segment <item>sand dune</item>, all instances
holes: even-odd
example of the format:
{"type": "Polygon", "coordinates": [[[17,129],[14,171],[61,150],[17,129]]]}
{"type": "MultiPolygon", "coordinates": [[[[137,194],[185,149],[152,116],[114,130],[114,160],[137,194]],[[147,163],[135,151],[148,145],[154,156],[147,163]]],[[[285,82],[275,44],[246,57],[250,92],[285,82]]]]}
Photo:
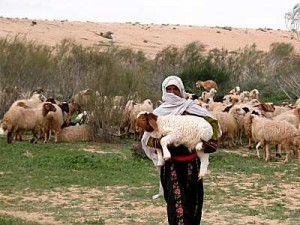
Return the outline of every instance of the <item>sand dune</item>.
{"type": "Polygon", "coordinates": [[[207,27],[187,26],[166,24],[160,25],[155,24],[107,23],[60,21],[34,20],[37,24],[32,23],[33,20],[25,19],[0,18],[0,37],[14,36],[18,34],[23,35],[29,40],[35,40],[39,43],[54,46],[65,38],[74,40],[83,45],[108,45],[113,44],[138,50],[143,50],[147,56],[153,58],[157,52],[168,46],[173,45],[178,47],[182,47],[191,42],[198,41],[205,45],[207,50],[215,48],[224,48],[230,50],[235,50],[249,46],[255,43],[259,50],[268,51],[271,43],[278,42],[284,42],[293,44],[297,52],[300,52],[300,42],[292,37],[291,32],[279,30],[263,29],[241,29],[233,28],[229,30],[223,28],[213,27],[207,27]],[[112,39],[103,37],[106,32],[112,32],[112,39]]]}

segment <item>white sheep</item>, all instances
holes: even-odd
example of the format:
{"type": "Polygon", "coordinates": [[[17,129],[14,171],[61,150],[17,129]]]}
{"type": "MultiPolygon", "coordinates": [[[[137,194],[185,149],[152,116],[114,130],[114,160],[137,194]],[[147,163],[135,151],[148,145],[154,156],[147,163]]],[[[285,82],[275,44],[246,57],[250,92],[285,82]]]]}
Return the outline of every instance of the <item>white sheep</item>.
{"type": "Polygon", "coordinates": [[[292,143],[293,138],[299,135],[299,131],[295,127],[289,123],[284,121],[273,121],[273,120],[255,115],[251,115],[251,126],[252,136],[254,140],[258,143],[256,147],[257,155],[260,159],[259,150],[260,145],[265,145],[266,158],[264,159],[269,162],[270,156],[270,144],[282,144],[285,146],[286,154],[286,158],[284,162],[288,162],[290,158],[290,150],[289,148],[292,143]]]}
{"type": "Polygon", "coordinates": [[[172,144],[175,146],[184,145],[191,151],[195,149],[201,161],[201,165],[200,170],[198,176],[200,179],[206,175],[209,162],[209,154],[204,152],[202,149],[203,143],[202,141],[208,141],[212,138],[213,130],[210,124],[206,120],[201,117],[194,116],[190,115],[176,115],[156,116],[155,114],[146,112],[140,112],[137,117],[136,128],[142,131],[147,131],[151,137],[155,138],[160,139],[160,143],[162,147],[163,155],[161,151],[157,151],[158,159],[158,166],[162,166],[164,163],[163,159],[168,160],[172,157],[168,149],[167,145],[172,144]]]}

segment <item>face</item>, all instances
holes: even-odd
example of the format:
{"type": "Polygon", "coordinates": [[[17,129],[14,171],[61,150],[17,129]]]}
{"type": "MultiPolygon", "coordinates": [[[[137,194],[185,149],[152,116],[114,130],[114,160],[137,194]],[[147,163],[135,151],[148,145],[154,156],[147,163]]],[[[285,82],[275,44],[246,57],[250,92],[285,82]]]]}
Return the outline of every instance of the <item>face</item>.
{"type": "Polygon", "coordinates": [[[167,87],[166,88],[167,93],[172,93],[176,95],[177,96],[181,97],[181,95],[180,91],[178,87],[174,85],[170,85],[167,87]]]}

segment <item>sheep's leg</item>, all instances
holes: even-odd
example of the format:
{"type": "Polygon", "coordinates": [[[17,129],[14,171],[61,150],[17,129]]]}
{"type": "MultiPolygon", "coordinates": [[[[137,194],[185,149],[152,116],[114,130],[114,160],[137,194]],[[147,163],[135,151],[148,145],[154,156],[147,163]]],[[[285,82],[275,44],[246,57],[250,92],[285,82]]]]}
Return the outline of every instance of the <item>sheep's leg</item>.
{"type": "Polygon", "coordinates": [[[33,130],[32,131],[33,136],[32,139],[29,141],[32,143],[37,143],[37,132],[33,130]]]}
{"type": "Polygon", "coordinates": [[[285,145],[286,157],[284,163],[288,163],[290,161],[290,157],[291,153],[289,144],[287,144],[285,145]]]}
{"type": "Polygon", "coordinates": [[[266,143],[265,148],[265,152],[266,156],[265,160],[266,162],[270,160],[270,147],[269,143],[266,143]]]}
{"type": "Polygon", "coordinates": [[[162,147],[163,153],[163,157],[165,161],[169,160],[171,157],[170,151],[168,150],[167,145],[173,142],[172,141],[170,138],[170,136],[166,136],[162,138],[161,138],[160,142],[162,147]]]}
{"type": "Polygon", "coordinates": [[[49,132],[50,131],[46,130],[44,132],[44,143],[47,143],[49,139],[49,132]]]}
{"type": "Polygon", "coordinates": [[[279,145],[276,145],[276,156],[280,158],[281,158],[281,144],[277,144],[279,145]]]}
{"type": "Polygon", "coordinates": [[[14,136],[12,131],[11,131],[7,133],[7,143],[10,144],[12,143],[13,137],[14,136]]]}
{"type": "Polygon", "coordinates": [[[251,143],[251,138],[248,138],[248,146],[247,146],[250,150],[252,148],[251,143]]]}
{"type": "Polygon", "coordinates": [[[260,159],[261,157],[260,158],[259,147],[261,146],[261,142],[258,142],[257,146],[256,144],[256,153],[258,158],[260,159]]]}

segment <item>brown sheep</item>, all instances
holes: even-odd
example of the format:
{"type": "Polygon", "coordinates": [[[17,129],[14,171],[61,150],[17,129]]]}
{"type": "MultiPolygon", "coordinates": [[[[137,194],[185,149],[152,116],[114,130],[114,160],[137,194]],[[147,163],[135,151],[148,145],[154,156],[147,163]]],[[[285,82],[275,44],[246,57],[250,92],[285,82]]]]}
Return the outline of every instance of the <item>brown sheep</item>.
{"type": "Polygon", "coordinates": [[[49,103],[43,103],[36,108],[32,108],[28,107],[25,103],[21,102],[16,106],[6,112],[2,121],[2,127],[4,131],[7,131],[7,143],[12,143],[14,133],[28,130],[32,131],[33,135],[31,142],[37,142],[37,131],[41,131],[44,117],[51,111],[57,111],[53,104],[49,103]]]}
{"type": "Polygon", "coordinates": [[[218,90],[218,87],[215,81],[211,80],[208,80],[204,81],[198,80],[196,83],[196,88],[199,88],[199,90],[202,86],[206,91],[210,91],[213,87],[216,90],[218,90]]]}

